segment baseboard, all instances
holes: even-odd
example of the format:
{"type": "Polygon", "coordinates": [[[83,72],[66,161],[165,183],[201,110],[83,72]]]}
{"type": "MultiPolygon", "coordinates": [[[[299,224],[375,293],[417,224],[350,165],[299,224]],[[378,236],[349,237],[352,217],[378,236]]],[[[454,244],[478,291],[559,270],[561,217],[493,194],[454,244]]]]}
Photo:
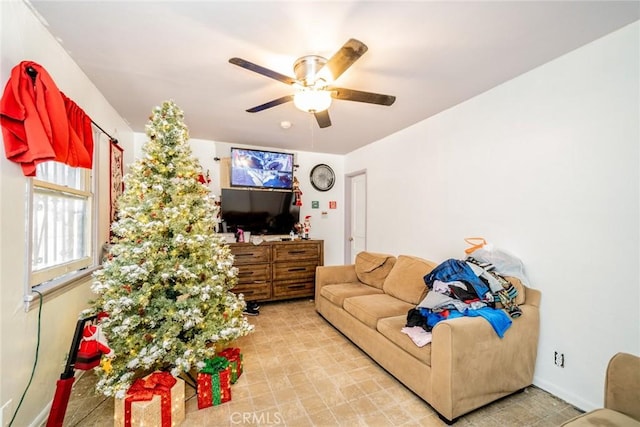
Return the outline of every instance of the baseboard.
{"type": "Polygon", "coordinates": [[[603,407],[603,402],[597,403],[588,401],[564,389],[558,387],[554,384],[540,378],[534,375],[533,384],[537,387],[549,393],[582,411],[586,412],[603,407]]]}
{"type": "Polygon", "coordinates": [[[40,427],[45,425],[48,419],[48,415],[49,415],[52,404],[53,401],[51,399],[39,414],[34,419],[29,426],[30,427],[40,427]]]}
{"type": "MultiPolygon", "coordinates": [[[[51,408],[53,403],[53,399],[48,402],[43,409],[32,421],[29,425],[29,427],[40,427],[45,426],[48,420],[51,408]]],[[[82,370],[76,370],[75,373],[75,378],[74,382],[72,386],[72,391],[79,379],[84,375],[86,371],[82,370]]]]}

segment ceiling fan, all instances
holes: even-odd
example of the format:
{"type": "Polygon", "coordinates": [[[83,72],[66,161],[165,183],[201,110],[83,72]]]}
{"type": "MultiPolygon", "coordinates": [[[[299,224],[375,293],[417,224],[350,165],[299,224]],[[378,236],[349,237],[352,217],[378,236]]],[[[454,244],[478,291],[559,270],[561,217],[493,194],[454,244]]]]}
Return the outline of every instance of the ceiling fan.
{"type": "Polygon", "coordinates": [[[395,102],[395,96],[367,92],[334,86],[330,83],[336,80],[357,60],[369,49],[365,44],[355,39],[350,39],[329,59],[316,55],[308,55],[297,59],[292,67],[296,78],[290,77],[237,57],[231,58],[229,62],[246,69],[295,87],[294,93],[245,110],[254,113],[292,101],[300,109],[306,112],[313,113],[320,128],[332,126],[328,111],[332,99],[361,102],[389,106],[395,102]]]}

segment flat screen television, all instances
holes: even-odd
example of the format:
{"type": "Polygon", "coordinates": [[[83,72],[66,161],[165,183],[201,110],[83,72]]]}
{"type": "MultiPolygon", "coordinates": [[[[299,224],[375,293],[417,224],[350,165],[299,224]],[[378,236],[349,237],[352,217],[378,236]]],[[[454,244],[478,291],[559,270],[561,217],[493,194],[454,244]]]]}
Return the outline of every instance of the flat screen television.
{"type": "Polygon", "coordinates": [[[292,189],[293,183],[293,171],[294,157],[292,153],[276,152],[232,147],[231,152],[231,186],[236,187],[265,188],[263,189],[292,189]]]}
{"type": "Polygon", "coordinates": [[[289,191],[274,191],[243,189],[227,189],[223,188],[221,192],[221,215],[223,223],[223,231],[230,232],[236,232],[238,228],[256,234],[275,235],[288,235],[293,229],[295,224],[299,222],[299,207],[294,205],[292,197],[293,193],[289,191]]]}

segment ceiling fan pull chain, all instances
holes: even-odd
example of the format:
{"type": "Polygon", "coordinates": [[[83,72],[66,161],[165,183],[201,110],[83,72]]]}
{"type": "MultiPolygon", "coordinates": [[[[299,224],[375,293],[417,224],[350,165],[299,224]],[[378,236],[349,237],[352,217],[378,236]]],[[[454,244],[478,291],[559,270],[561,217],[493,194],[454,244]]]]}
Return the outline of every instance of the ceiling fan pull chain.
{"type": "Polygon", "coordinates": [[[315,135],[314,128],[315,130],[314,121],[316,119],[314,119],[312,114],[308,114],[309,121],[309,125],[311,132],[311,150],[313,151],[315,148],[315,135]]]}

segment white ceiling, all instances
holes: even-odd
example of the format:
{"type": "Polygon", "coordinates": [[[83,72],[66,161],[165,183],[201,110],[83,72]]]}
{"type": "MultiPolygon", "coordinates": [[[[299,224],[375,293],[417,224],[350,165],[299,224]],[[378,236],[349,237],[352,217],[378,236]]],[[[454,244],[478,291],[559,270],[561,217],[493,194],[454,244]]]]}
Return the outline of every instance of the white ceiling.
{"type": "Polygon", "coordinates": [[[171,98],[185,111],[185,120],[192,138],[295,150],[344,154],[438,113],[640,18],[640,3],[636,1],[272,1],[82,1],[31,0],[32,5],[54,35],[122,117],[129,122],[134,131],[142,132],[153,107],[171,98]],[[292,77],[294,59],[311,53],[331,57],[350,37],[363,41],[370,49],[336,81],[337,86],[397,96],[395,104],[389,107],[338,100],[329,108],[332,126],[321,130],[311,114],[298,111],[291,102],[254,114],[244,110],[291,93],[292,87],[228,63],[230,57],[239,57],[292,77]],[[294,124],[286,131],[278,125],[285,120],[294,124]]]}

